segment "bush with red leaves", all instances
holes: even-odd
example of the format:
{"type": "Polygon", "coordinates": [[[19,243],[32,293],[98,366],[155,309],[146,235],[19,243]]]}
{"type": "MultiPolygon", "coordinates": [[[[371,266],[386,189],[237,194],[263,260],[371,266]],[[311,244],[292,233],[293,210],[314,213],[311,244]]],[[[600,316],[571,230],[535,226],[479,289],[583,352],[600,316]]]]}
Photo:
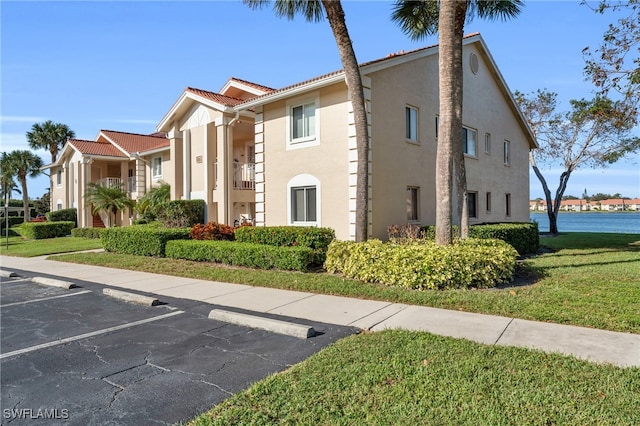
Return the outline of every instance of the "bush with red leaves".
{"type": "Polygon", "coordinates": [[[214,222],[210,222],[206,224],[197,224],[192,227],[190,234],[191,239],[198,240],[226,240],[231,241],[235,240],[235,228],[231,226],[214,222]]]}

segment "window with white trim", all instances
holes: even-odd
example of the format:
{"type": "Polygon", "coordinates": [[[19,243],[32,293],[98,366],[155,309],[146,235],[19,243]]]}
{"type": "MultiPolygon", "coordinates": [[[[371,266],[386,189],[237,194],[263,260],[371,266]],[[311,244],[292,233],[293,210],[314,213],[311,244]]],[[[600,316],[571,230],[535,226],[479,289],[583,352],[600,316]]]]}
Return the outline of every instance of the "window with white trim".
{"type": "Polygon", "coordinates": [[[60,169],[59,168],[56,174],[56,184],[57,186],[61,186],[62,184],[62,170],[60,169]]]}
{"type": "Polygon", "coordinates": [[[491,137],[490,133],[485,133],[484,151],[486,155],[491,153],[491,137]]]}
{"type": "Polygon", "coordinates": [[[506,165],[510,165],[510,142],[507,140],[505,140],[504,143],[504,149],[503,147],[504,155],[504,164],[506,165]]]}
{"type": "Polygon", "coordinates": [[[157,179],[162,178],[162,157],[154,157],[152,160],[152,175],[153,179],[157,179]]]}
{"type": "Polygon", "coordinates": [[[58,211],[63,209],[63,206],[62,201],[59,200],[56,205],[56,210],[58,210],[58,211]]]}
{"type": "Polygon", "coordinates": [[[320,117],[319,98],[316,92],[304,98],[292,99],[286,103],[286,137],[287,149],[295,149],[308,147],[318,145],[320,140],[320,117]]]}
{"type": "Polygon", "coordinates": [[[407,221],[412,222],[419,222],[419,187],[407,187],[406,207],[407,211],[407,221]]]}
{"type": "Polygon", "coordinates": [[[475,157],[477,152],[477,131],[466,127],[463,127],[462,133],[462,137],[463,149],[464,154],[475,157]]]}
{"type": "Polygon", "coordinates": [[[320,202],[321,198],[320,193],[320,183],[318,179],[310,175],[303,174],[296,176],[288,182],[287,186],[288,210],[288,223],[292,225],[307,226],[320,226],[320,211],[321,213],[320,202]]]}
{"type": "Polygon", "coordinates": [[[405,137],[407,141],[414,142],[418,143],[418,109],[414,107],[407,105],[405,108],[405,137]]]}
{"type": "Polygon", "coordinates": [[[291,218],[293,223],[301,223],[316,222],[317,218],[317,188],[314,186],[307,186],[303,187],[291,187],[291,218]]]}

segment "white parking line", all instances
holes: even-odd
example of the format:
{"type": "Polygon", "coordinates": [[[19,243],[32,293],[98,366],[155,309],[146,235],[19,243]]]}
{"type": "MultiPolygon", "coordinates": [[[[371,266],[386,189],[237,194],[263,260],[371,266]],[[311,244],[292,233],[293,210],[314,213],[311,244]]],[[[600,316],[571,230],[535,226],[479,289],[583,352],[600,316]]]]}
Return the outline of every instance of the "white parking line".
{"type": "Polygon", "coordinates": [[[12,279],[8,281],[6,280],[0,280],[0,283],[1,285],[10,284],[28,281],[31,281],[31,278],[19,278],[17,279],[12,279]]]}
{"type": "Polygon", "coordinates": [[[83,339],[88,338],[115,331],[132,327],[159,320],[184,313],[184,311],[175,311],[170,313],[125,324],[91,332],[80,335],[62,339],[56,341],[38,345],[10,352],[6,353],[0,355],[0,359],[2,359],[51,347],[64,344],[83,339]]]}
{"type": "Polygon", "coordinates": [[[6,304],[0,305],[0,308],[3,308],[11,306],[28,304],[29,303],[33,303],[50,300],[59,298],[68,297],[84,294],[88,293],[92,293],[91,292],[90,290],[84,290],[86,291],[81,291],[69,294],[48,297],[37,299],[28,300],[28,301],[10,303],[6,304]]]}

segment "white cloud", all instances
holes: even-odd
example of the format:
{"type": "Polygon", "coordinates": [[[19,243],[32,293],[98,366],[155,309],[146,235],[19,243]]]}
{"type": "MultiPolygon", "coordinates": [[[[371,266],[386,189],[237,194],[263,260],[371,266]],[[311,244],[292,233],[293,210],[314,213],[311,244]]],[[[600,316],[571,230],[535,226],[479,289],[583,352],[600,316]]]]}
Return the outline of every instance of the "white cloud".
{"type": "Polygon", "coordinates": [[[3,152],[10,152],[16,150],[30,150],[41,156],[41,157],[48,153],[48,151],[40,149],[35,151],[30,148],[23,133],[0,133],[0,150],[3,152]]]}
{"type": "Polygon", "coordinates": [[[11,123],[9,122],[18,123],[25,123],[23,122],[33,123],[38,122],[45,121],[45,119],[41,117],[29,116],[0,116],[0,122],[5,123],[11,123]]]}

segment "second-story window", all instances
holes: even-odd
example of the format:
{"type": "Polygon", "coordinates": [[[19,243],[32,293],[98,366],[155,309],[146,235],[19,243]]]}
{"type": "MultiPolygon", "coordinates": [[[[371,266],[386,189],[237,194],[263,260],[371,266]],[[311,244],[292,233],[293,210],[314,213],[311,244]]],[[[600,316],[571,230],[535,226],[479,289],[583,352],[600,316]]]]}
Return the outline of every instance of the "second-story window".
{"type": "Polygon", "coordinates": [[[162,157],[154,157],[152,160],[152,175],[153,179],[157,179],[162,178],[162,157]]]}
{"type": "Polygon", "coordinates": [[[418,142],[418,109],[414,107],[410,106],[405,106],[405,137],[407,141],[414,142],[418,142]]]}
{"type": "Polygon", "coordinates": [[[316,118],[316,107],[315,102],[310,102],[305,104],[291,107],[291,141],[294,142],[310,138],[315,136],[316,118]]]}
{"type": "Polygon", "coordinates": [[[477,150],[477,132],[474,130],[463,126],[462,136],[463,150],[464,154],[475,157],[477,150]]]}

